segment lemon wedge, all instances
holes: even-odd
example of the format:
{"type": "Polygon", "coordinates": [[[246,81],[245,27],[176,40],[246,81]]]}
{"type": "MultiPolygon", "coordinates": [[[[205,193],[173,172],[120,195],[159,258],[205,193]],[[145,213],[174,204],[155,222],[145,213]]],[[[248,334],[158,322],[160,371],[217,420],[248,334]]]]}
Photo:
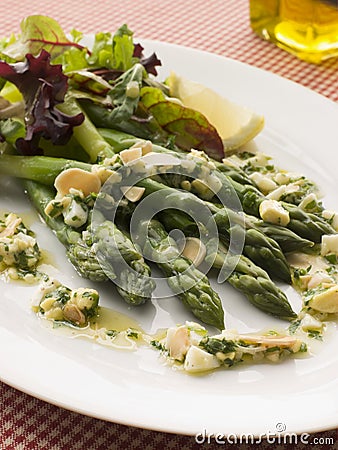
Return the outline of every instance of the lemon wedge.
{"type": "Polygon", "coordinates": [[[211,89],[199,83],[195,82],[171,72],[166,81],[170,91],[170,96],[180,99],[183,105],[196,110],[203,114],[216,129],[222,140],[225,153],[233,152],[254,138],[262,129],[264,125],[264,117],[242,106],[236,104],[223,97],[211,89]]]}

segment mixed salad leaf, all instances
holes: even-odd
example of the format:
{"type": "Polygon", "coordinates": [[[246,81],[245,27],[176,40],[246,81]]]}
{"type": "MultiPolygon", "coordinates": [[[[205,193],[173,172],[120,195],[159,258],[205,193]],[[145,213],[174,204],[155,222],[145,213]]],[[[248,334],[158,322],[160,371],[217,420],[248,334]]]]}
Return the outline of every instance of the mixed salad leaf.
{"type": "MultiPolygon", "coordinates": [[[[79,100],[85,113],[89,114],[95,125],[103,127],[109,123],[121,130],[142,138],[146,136],[161,145],[188,150],[192,147],[203,150],[215,159],[220,160],[224,155],[222,141],[216,130],[201,113],[190,109],[168,97],[168,87],[151,76],[157,76],[157,67],[162,64],[154,53],[146,57],[140,44],[134,43],[132,31],[124,23],[115,34],[101,32],[96,34],[91,49],[81,44],[82,33],[73,30],[68,37],[61,27],[54,19],[43,16],[29,16],[21,22],[21,35],[0,43],[0,89],[11,83],[21,92],[25,106],[25,138],[19,137],[16,142],[17,150],[24,155],[43,154],[42,138],[51,140],[54,145],[65,145],[72,134],[72,128],[82,123],[84,115],[78,114],[71,116],[61,112],[57,105],[67,101],[73,97],[79,100]]],[[[2,140],[6,140],[6,136],[1,133],[2,140]]]]}
{"type": "Polygon", "coordinates": [[[38,154],[42,152],[39,146],[40,137],[52,140],[53,144],[58,145],[63,145],[68,141],[72,133],[73,127],[81,124],[84,118],[82,113],[72,116],[68,116],[56,108],[57,104],[63,102],[67,89],[67,77],[63,74],[61,65],[52,65],[50,62],[51,55],[47,51],[41,50],[40,56],[35,57],[31,54],[27,54],[25,62],[19,62],[11,64],[0,60],[0,76],[18,87],[23,96],[25,103],[25,114],[26,136],[18,138],[16,142],[17,150],[21,153],[27,155],[38,154]]]}

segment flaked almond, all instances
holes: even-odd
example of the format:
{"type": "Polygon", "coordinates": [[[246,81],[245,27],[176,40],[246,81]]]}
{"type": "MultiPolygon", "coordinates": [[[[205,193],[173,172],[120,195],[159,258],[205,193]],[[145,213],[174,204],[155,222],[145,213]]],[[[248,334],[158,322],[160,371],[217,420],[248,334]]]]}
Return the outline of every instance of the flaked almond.
{"type": "Polygon", "coordinates": [[[45,299],[39,304],[40,308],[45,312],[53,308],[55,302],[55,298],[53,297],[49,297],[45,299]]]}
{"type": "Polygon", "coordinates": [[[140,147],[131,147],[131,148],[124,150],[120,152],[120,157],[123,163],[123,164],[127,164],[138,159],[142,157],[142,148],[140,147]]]}
{"type": "Polygon", "coordinates": [[[10,237],[14,235],[17,228],[20,224],[21,224],[22,220],[21,218],[12,213],[7,216],[5,223],[7,227],[0,232],[0,237],[10,237]]]}
{"type": "Polygon", "coordinates": [[[276,346],[283,347],[289,347],[294,345],[298,340],[297,338],[285,335],[286,336],[276,336],[270,335],[272,336],[249,335],[238,335],[239,339],[247,343],[261,344],[267,347],[272,347],[276,346]]]}
{"type": "Polygon", "coordinates": [[[83,325],[87,322],[85,316],[81,310],[74,304],[68,304],[70,303],[66,304],[63,310],[63,314],[65,319],[71,322],[79,325],[83,325]]]}
{"type": "Polygon", "coordinates": [[[72,200],[71,198],[66,196],[62,197],[60,195],[60,198],[56,197],[56,198],[48,202],[48,203],[44,209],[45,214],[49,216],[56,217],[57,217],[62,214],[63,211],[67,209],[70,205],[72,200]],[[58,206],[58,208],[57,209],[54,207],[58,206]]]}
{"type": "Polygon", "coordinates": [[[206,247],[200,239],[192,237],[188,237],[187,239],[186,237],[186,243],[184,248],[182,252],[183,256],[184,256],[191,260],[195,267],[197,267],[203,262],[206,255],[206,247]]]}
{"type": "Polygon", "coordinates": [[[96,174],[99,178],[102,185],[109,179],[114,172],[114,171],[103,165],[97,164],[92,166],[92,172],[96,174]]]}
{"type": "Polygon", "coordinates": [[[71,188],[73,188],[82,191],[85,197],[91,193],[98,193],[101,188],[101,183],[100,179],[96,173],[90,172],[77,168],[71,168],[65,170],[58,175],[55,180],[54,185],[59,194],[64,195],[68,194],[71,188]]]}
{"type": "Polygon", "coordinates": [[[136,186],[129,187],[127,186],[125,187],[121,187],[121,190],[126,199],[132,202],[137,202],[142,196],[145,191],[145,188],[136,186]]]}

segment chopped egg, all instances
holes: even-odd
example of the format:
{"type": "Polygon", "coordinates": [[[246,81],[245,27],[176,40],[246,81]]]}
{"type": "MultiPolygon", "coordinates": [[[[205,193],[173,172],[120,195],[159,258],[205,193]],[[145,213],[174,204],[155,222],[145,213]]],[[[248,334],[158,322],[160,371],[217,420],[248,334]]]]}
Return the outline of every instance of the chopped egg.
{"type": "Polygon", "coordinates": [[[254,173],[249,176],[249,177],[256,185],[259,189],[261,191],[265,194],[269,193],[277,188],[277,184],[270,178],[266,176],[259,172],[254,172],[254,173]]]}
{"type": "Polygon", "coordinates": [[[303,331],[320,330],[322,330],[323,326],[323,323],[315,318],[309,314],[305,314],[305,315],[301,322],[301,327],[303,331]]]}
{"type": "Polygon", "coordinates": [[[332,280],[328,273],[323,271],[319,271],[310,276],[307,286],[307,289],[312,289],[318,286],[323,283],[332,282],[332,280]]]}
{"type": "Polygon", "coordinates": [[[321,245],[321,255],[323,256],[334,253],[334,254],[338,255],[338,234],[334,234],[330,235],[324,235],[322,236],[321,245]]]}
{"type": "Polygon", "coordinates": [[[329,220],[331,224],[335,231],[338,231],[338,216],[337,212],[330,210],[325,210],[323,211],[322,212],[322,217],[327,220],[329,220]]]}
{"type": "Polygon", "coordinates": [[[282,185],[278,187],[267,195],[267,198],[273,200],[280,200],[283,195],[286,195],[291,194],[296,192],[300,189],[299,185],[295,183],[293,183],[286,185],[282,185]]]}
{"type": "Polygon", "coordinates": [[[324,313],[338,313],[338,285],[333,285],[327,289],[314,295],[309,302],[309,305],[311,308],[324,313]]]}
{"type": "Polygon", "coordinates": [[[288,211],[284,209],[282,205],[278,201],[274,200],[264,200],[259,207],[259,212],[262,219],[266,222],[273,223],[278,225],[285,226],[289,223],[290,219],[288,211]]]}
{"type": "Polygon", "coordinates": [[[85,224],[88,218],[88,210],[83,208],[85,207],[82,204],[78,202],[73,199],[70,204],[68,208],[63,212],[64,220],[65,224],[66,224],[75,228],[78,228],[85,224]]]}
{"type": "Polygon", "coordinates": [[[217,358],[217,357],[194,345],[192,345],[189,349],[186,355],[184,363],[184,369],[188,372],[200,372],[214,369],[220,367],[221,363],[217,358]]]}
{"type": "Polygon", "coordinates": [[[318,200],[316,195],[313,193],[309,193],[311,194],[306,195],[303,199],[298,206],[302,209],[305,210],[313,209],[309,207],[312,204],[316,206],[318,204],[318,200]]]}

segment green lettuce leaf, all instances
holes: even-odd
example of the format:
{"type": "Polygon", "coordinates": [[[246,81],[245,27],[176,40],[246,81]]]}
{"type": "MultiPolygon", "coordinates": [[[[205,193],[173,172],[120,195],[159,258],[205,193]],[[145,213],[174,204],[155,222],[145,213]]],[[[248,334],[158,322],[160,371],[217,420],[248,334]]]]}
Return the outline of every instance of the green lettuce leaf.
{"type": "MultiPolygon", "coordinates": [[[[134,44],[133,39],[133,33],[126,25],[122,25],[113,36],[109,33],[100,32],[95,35],[93,45],[90,51],[85,49],[74,47],[67,48],[64,52],[57,57],[53,59],[53,63],[62,64],[64,73],[69,77],[69,83],[73,88],[91,93],[95,95],[106,95],[119,77],[137,64],[141,64],[145,69],[144,74],[149,73],[156,74],[156,66],[160,65],[161,63],[154,53],[146,58],[143,55],[143,48],[138,44],[134,44]]],[[[79,36],[73,35],[74,41],[80,38],[81,34],[79,36]]]]}
{"type": "Polygon", "coordinates": [[[90,56],[88,58],[88,64],[93,67],[108,68],[112,68],[114,65],[114,60],[112,48],[112,37],[111,33],[98,32],[100,33],[95,34],[94,43],[91,52],[90,56]]]}
{"type": "Polygon", "coordinates": [[[112,38],[112,33],[105,33],[101,32],[96,34],[92,50],[91,55],[88,59],[89,64],[94,67],[113,69],[123,72],[131,68],[138,60],[138,58],[134,58],[134,52],[133,33],[124,23],[116,32],[112,38]]]}
{"type": "Polygon", "coordinates": [[[113,38],[113,46],[114,64],[114,68],[118,70],[125,71],[131,68],[139,59],[134,57],[134,52],[133,33],[125,24],[118,29],[113,38]]]}
{"type": "Polygon", "coordinates": [[[135,64],[134,66],[125,72],[117,79],[115,84],[109,94],[114,108],[110,114],[112,121],[119,120],[127,120],[133,115],[136,110],[139,100],[144,68],[141,64],[135,64]]]}
{"type": "Polygon", "coordinates": [[[10,118],[8,119],[0,120],[0,142],[5,141],[15,147],[16,140],[20,138],[24,138],[26,134],[25,126],[23,121],[16,118],[10,118]]]}

